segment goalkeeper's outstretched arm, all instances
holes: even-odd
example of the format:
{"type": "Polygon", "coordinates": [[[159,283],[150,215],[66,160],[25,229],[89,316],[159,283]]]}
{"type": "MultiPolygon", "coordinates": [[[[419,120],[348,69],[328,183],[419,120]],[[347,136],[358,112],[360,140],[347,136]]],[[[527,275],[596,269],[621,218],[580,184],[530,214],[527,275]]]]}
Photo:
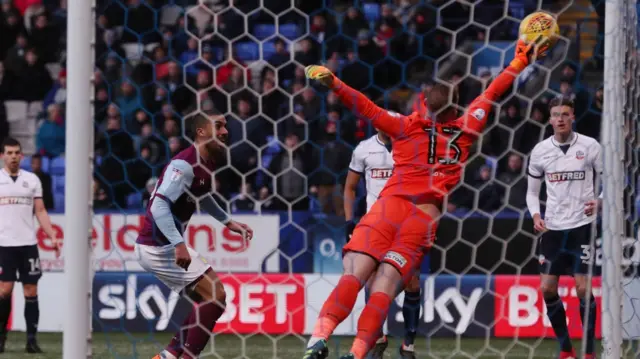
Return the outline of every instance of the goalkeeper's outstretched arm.
{"type": "Polygon", "coordinates": [[[364,118],[371,121],[374,127],[386,133],[393,138],[398,138],[403,134],[407,126],[409,120],[406,116],[380,108],[364,95],[346,84],[339,79],[328,69],[322,66],[311,65],[306,67],[305,72],[307,78],[318,81],[335,92],[343,104],[359,117],[364,118]]]}
{"type": "MultiPolygon", "coordinates": [[[[515,79],[528,65],[534,61],[536,48],[538,42],[527,44],[520,39],[516,45],[515,56],[509,66],[502,70],[500,74],[494,79],[485,91],[472,102],[465,116],[466,129],[478,135],[483,131],[490,112],[494,103],[511,88],[515,79]]],[[[538,49],[537,52],[541,52],[545,49],[538,49]]]]}

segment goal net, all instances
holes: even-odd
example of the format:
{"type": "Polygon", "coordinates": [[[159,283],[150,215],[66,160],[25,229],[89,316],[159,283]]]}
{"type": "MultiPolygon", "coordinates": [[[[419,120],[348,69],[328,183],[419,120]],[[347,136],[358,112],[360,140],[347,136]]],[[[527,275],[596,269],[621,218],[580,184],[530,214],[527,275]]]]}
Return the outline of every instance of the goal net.
{"type": "MultiPolygon", "coordinates": [[[[608,334],[613,341],[624,341],[627,358],[640,356],[633,339],[639,338],[640,254],[637,220],[639,72],[638,66],[636,1],[628,0],[617,40],[625,54],[616,69],[625,79],[613,94],[606,91],[605,74],[612,63],[605,52],[605,1],[480,1],[164,0],[109,0],[96,3],[95,114],[96,137],[93,228],[95,271],[92,294],[93,357],[152,357],[169,342],[193,304],[171,291],[137,264],[133,244],[141,227],[147,201],[167,160],[192,143],[184,118],[195,113],[222,113],[227,121],[229,149],[212,176],[215,199],[237,219],[255,229],[254,240],[246,242],[205,214],[196,214],[184,230],[185,240],[219,273],[227,294],[227,307],[203,356],[214,358],[300,358],[321,306],[341,274],[341,249],[345,242],[344,184],[354,146],[376,133],[369,123],[353,116],[333,95],[309,86],[304,77],[304,65],[323,64],[336,72],[340,78],[386,109],[409,115],[419,103],[421,94],[439,81],[458,86],[461,106],[467,106],[512,58],[520,19],[539,8],[557,16],[563,37],[546,58],[519,76],[513,90],[497,103],[466,167],[463,181],[449,197],[436,244],[421,267],[421,312],[416,349],[419,358],[551,358],[558,350],[539,288],[537,240],[525,202],[528,156],[536,143],[550,135],[548,102],[558,96],[575,100],[577,132],[600,140],[609,156],[616,147],[625,173],[605,172],[604,187],[619,180],[625,192],[621,203],[605,197],[604,221],[599,221],[593,239],[593,289],[597,306],[597,337],[600,344],[603,317],[609,315],[608,334]],[[613,269],[623,267],[623,285],[617,298],[623,308],[610,314],[602,303],[602,292],[615,287],[601,277],[601,268],[613,269]],[[613,144],[609,117],[624,118],[624,136],[613,144]],[[607,114],[605,102],[617,94],[622,101],[607,114]],[[621,232],[610,232],[606,225],[622,219],[621,232]],[[622,261],[606,266],[619,252],[622,261]]],[[[560,279],[559,294],[565,304],[570,335],[579,349],[583,331],[575,285],[571,277],[560,279]]],[[[352,316],[339,326],[330,344],[333,359],[347,352],[354,330],[365,300],[362,292],[352,316]]],[[[402,293],[393,304],[385,328],[392,341],[387,355],[395,355],[403,336],[402,293]]],[[[42,301],[41,331],[59,331],[67,314],[56,310],[56,301],[42,301]]],[[[61,272],[44,275],[40,291],[43,298],[59,292],[61,272]]],[[[55,260],[51,251],[42,251],[43,269],[61,271],[63,260],[55,260]]],[[[367,196],[363,183],[356,189],[359,203],[367,196]]],[[[51,216],[61,231],[64,213],[51,216]]]]}

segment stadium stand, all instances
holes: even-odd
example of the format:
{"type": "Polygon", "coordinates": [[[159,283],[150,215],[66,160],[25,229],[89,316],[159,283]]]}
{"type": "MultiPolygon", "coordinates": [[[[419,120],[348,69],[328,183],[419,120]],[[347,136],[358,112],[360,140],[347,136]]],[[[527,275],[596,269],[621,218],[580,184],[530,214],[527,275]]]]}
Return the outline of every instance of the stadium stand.
{"type": "MultiPolygon", "coordinates": [[[[262,9],[258,0],[234,1],[234,8],[229,8],[226,0],[203,1],[200,6],[196,0],[98,0],[97,5],[95,96],[96,163],[95,180],[96,208],[141,208],[152,181],[173,154],[186,146],[181,118],[195,108],[227,114],[231,145],[231,168],[217,175],[220,200],[234,210],[287,209],[290,203],[296,209],[341,214],[341,184],[345,177],[352,148],[375,131],[365,122],[355,118],[331,96],[306,85],[302,67],[321,62],[339,73],[346,82],[388,108],[403,113],[410,112],[419,93],[438,81],[449,81],[458,85],[464,107],[490,82],[495,69],[470,66],[475,73],[467,73],[469,56],[487,41],[496,48],[515,40],[518,19],[537,7],[538,0],[476,0],[474,13],[462,2],[401,0],[359,2],[307,0],[267,2],[262,9]],[[491,11],[507,11],[508,16],[495,23],[491,11]]],[[[580,113],[577,130],[598,138],[603,91],[591,92],[602,79],[597,18],[589,18],[578,9],[590,6],[583,0],[565,9],[566,1],[544,1],[545,8],[551,11],[563,9],[562,32],[572,45],[562,45],[541,65],[548,70],[525,74],[534,78],[503,101],[479,147],[477,157],[466,167],[465,184],[452,194],[448,210],[474,208],[475,188],[480,188],[480,209],[489,212],[508,208],[525,209],[523,168],[527,154],[547,129],[546,101],[557,94],[575,99],[580,113]],[[539,92],[546,76],[551,76],[549,91],[539,92]],[[595,48],[594,53],[586,53],[584,47],[595,48]]],[[[42,155],[47,164],[41,168],[52,177],[52,191],[56,210],[63,210],[64,176],[65,36],[66,0],[14,1],[3,0],[0,13],[0,103],[0,137],[10,135],[22,140],[26,153],[42,155]]],[[[31,159],[25,159],[24,167],[29,168],[31,159]]]]}

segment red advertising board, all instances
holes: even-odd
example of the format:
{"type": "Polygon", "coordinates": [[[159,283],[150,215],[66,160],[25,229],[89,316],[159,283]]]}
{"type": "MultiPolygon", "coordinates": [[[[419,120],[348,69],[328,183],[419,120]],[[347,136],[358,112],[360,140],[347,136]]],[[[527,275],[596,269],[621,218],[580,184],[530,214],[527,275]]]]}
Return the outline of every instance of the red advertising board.
{"type": "MultiPolygon", "coordinates": [[[[546,315],[546,308],[540,290],[540,278],[536,276],[495,276],[495,305],[494,309],[495,319],[494,336],[499,337],[554,337],[555,335],[546,315]]],[[[582,338],[582,323],[580,317],[580,304],[576,292],[574,280],[570,277],[564,276],[560,279],[558,287],[560,297],[565,305],[570,336],[576,338],[582,338]]],[[[601,277],[593,277],[593,290],[598,308],[597,312],[596,335],[597,339],[601,337],[600,313],[601,303],[601,277]]]]}
{"type": "Polygon", "coordinates": [[[305,328],[305,279],[303,275],[275,274],[262,275],[252,274],[220,275],[225,288],[227,305],[225,313],[218,321],[214,331],[230,333],[265,333],[274,334],[279,333],[302,334],[305,328]]]}

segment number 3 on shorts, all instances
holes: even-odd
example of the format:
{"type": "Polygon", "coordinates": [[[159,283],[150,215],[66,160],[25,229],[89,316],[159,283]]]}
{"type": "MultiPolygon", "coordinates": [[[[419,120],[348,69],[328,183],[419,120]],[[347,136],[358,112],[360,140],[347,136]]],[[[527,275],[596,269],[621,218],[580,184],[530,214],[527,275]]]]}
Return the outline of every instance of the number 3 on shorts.
{"type": "Polygon", "coordinates": [[[592,255],[591,252],[591,246],[589,245],[581,245],[582,253],[580,257],[583,263],[589,263],[591,260],[592,255]]]}

